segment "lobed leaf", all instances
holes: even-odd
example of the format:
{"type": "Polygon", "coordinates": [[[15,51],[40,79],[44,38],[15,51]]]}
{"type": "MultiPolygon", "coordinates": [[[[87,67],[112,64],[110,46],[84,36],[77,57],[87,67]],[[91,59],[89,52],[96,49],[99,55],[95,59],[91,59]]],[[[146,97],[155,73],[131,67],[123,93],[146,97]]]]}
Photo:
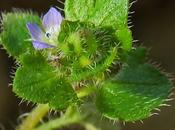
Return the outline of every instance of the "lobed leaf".
{"type": "Polygon", "coordinates": [[[25,99],[36,103],[40,103],[44,104],[49,103],[50,107],[56,109],[62,109],[66,108],[72,103],[76,101],[77,99],[76,95],[71,85],[64,79],[58,76],[56,72],[54,72],[54,69],[47,63],[42,55],[38,53],[34,53],[36,54],[29,54],[31,55],[26,54],[21,56],[20,59],[22,62],[22,66],[19,67],[16,72],[13,84],[13,91],[19,96],[25,99]]]}
{"type": "Polygon", "coordinates": [[[172,88],[172,84],[170,80],[163,74],[156,69],[156,68],[151,65],[147,63],[142,63],[145,58],[143,57],[145,50],[141,48],[140,48],[130,53],[130,54],[126,60],[126,62],[121,69],[118,74],[111,79],[105,82],[102,87],[97,94],[97,98],[96,103],[98,110],[105,116],[112,119],[121,119],[125,121],[132,121],[141,120],[148,117],[152,114],[152,110],[153,110],[158,107],[163,103],[170,93],[170,91],[172,88]],[[138,58],[144,58],[142,59],[136,59],[138,58]]]}

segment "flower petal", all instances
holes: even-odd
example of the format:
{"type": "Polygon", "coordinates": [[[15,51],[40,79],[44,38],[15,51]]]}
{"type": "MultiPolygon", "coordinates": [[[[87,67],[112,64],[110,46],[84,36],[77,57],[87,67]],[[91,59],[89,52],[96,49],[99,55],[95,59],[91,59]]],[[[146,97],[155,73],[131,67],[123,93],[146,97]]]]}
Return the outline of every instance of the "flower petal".
{"type": "Polygon", "coordinates": [[[32,43],[34,48],[37,50],[40,50],[48,48],[54,48],[56,46],[50,45],[48,44],[43,42],[37,41],[33,41],[32,43]]]}
{"type": "Polygon", "coordinates": [[[49,11],[44,15],[43,20],[43,26],[45,27],[46,31],[51,30],[49,29],[54,28],[54,30],[60,29],[59,28],[61,23],[63,19],[63,17],[62,17],[60,12],[56,9],[53,7],[51,7],[49,11]]]}
{"type": "Polygon", "coordinates": [[[44,33],[37,24],[29,23],[27,23],[27,27],[29,31],[32,38],[32,40],[42,41],[43,37],[44,37],[44,33]]]}

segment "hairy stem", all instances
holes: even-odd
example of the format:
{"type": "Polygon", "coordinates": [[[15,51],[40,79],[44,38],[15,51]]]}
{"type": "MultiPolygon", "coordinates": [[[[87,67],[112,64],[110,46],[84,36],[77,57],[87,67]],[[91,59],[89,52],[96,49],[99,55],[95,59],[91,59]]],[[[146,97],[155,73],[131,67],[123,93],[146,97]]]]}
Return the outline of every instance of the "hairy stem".
{"type": "Polygon", "coordinates": [[[60,117],[50,121],[42,125],[35,129],[36,130],[52,130],[57,128],[61,128],[61,127],[69,125],[74,123],[78,123],[81,122],[82,119],[78,112],[76,107],[74,106],[70,106],[67,110],[65,114],[64,115],[60,117]]]}
{"type": "Polygon", "coordinates": [[[49,106],[47,105],[38,105],[37,107],[32,110],[32,111],[29,115],[17,129],[18,130],[33,130],[34,128],[39,122],[46,114],[49,110],[49,106]]]}
{"type": "Polygon", "coordinates": [[[79,119],[67,118],[63,116],[63,117],[50,121],[49,122],[44,124],[34,130],[52,130],[57,128],[61,128],[61,127],[69,125],[74,123],[78,123],[79,121],[79,119]]]}

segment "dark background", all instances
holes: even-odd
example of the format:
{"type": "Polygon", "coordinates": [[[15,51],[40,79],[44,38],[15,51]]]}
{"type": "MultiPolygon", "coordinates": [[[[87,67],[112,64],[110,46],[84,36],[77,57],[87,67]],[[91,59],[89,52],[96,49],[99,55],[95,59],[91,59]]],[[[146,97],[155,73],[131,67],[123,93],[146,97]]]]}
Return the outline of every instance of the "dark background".
{"type": "MultiPolygon", "coordinates": [[[[162,67],[166,69],[166,71],[173,74],[175,71],[175,26],[175,0],[138,0],[137,3],[132,6],[131,10],[136,12],[132,15],[132,21],[134,26],[132,29],[134,38],[140,41],[135,44],[141,44],[150,48],[150,58],[154,61],[161,64],[162,67]]],[[[28,105],[25,103],[18,105],[20,101],[11,91],[11,86],[7,85],[11,82],[10,74],[14,65],[13,60],[10,58],[8,56],[4,50],[0,50],[0,121],[4,127],[5,126],[7,130],[14,128],[16,123],[17,118],[22,112],[27,111],[26,108],[30,110],[30,107],[25,107],[28,105]]],[[[123,130],[175,130],[175,100],[169,103],[172,105],[171,107],[161,108],[161,111],[158,116],[154,116],[145,120],[143,124],[139,122],[133,123],[127,123],[126,125],[122,125],[123,130]]],[[[49,9],[49,7],[53,5],[57,5],[62,6],[55,0],[27,0],[29,1],[23,0],[0,0],[0,11],[11,11],[12,7],[18,8],[31,9],[40,13],[45,12],[49,9]]],[[[0,130],[1,130],[1,123],[0,125],[0,130]]]]}

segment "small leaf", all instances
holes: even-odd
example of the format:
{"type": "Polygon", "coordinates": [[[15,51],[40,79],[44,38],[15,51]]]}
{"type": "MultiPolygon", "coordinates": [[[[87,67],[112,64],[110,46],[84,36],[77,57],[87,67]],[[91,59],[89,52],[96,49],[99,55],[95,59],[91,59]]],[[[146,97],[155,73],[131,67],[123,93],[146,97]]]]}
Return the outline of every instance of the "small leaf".
{"type": "Polygon", "coordinates": [[[21,56],[20,59],[22,62],[22,66],[19,67],[16,72],[13,84],[13,91],[19,96],[27,100],[31,101],[35,103],[49,103],[51,107],[52,108],[59,109],[63,109],[69,106],[71,102],[72,103],[75,102],[77,98],[75,93],[71,86],[65,79],[58,77],[58,76],[52,67],[46,62],[44,58],[41,54],[37,53],[37,54],[30,55],[26,54],[21,56]]]}
{"type": "Polygon", "coordinates": [[[122,49],[126,51],[130,51],[132,47],[132,43],[133,39],[132,36],[132,32],[126,27],[124,28],[122,28],[116,31],[117,38],[118,38],[122,45],[122,49]]]}
{"type": "Polygon", "coordinates": [[[2,28],[3,30],[1,34],[0,35],[1,39],[0,37],[3,46],[7,51],[9,54],[15,57],[17,57],[22,54],[33,49],[32,44],[29,40],[30,38],[28,31],[26,27],[26,24],[29,22],[40,23],[40,18],[36,15],[32,13],[27,12],[15,11],[17,12],[10,13],[6,13],[2,14],[2,28]]]}
{"type": "Polygon", "coordinates": [[[112,119],[121,119],[125,121],[132,121],[141,120],[150,116],[152,112],[155,108],[159,107],[168,96],[170,93],[171,88],[172,90],[172,84],[170,80],[163,74],[151,65],[147,63],[142,63],[141,61],[146,58],[144,57],[143,57],[145,50],[140,48],[139,49],[134,51],[129,55],[127,59],[127,63],[124,64],[122,68],[116,76],[104,83],[102,87],[97,94],[97,99],[96,104],[98,108],[99,111],[105,116],[112,119]],[[133,64],[134,60],[137,64],[133,64]],[[136,59],[138,58],[144,58],[142,59],[136,59]]]}

